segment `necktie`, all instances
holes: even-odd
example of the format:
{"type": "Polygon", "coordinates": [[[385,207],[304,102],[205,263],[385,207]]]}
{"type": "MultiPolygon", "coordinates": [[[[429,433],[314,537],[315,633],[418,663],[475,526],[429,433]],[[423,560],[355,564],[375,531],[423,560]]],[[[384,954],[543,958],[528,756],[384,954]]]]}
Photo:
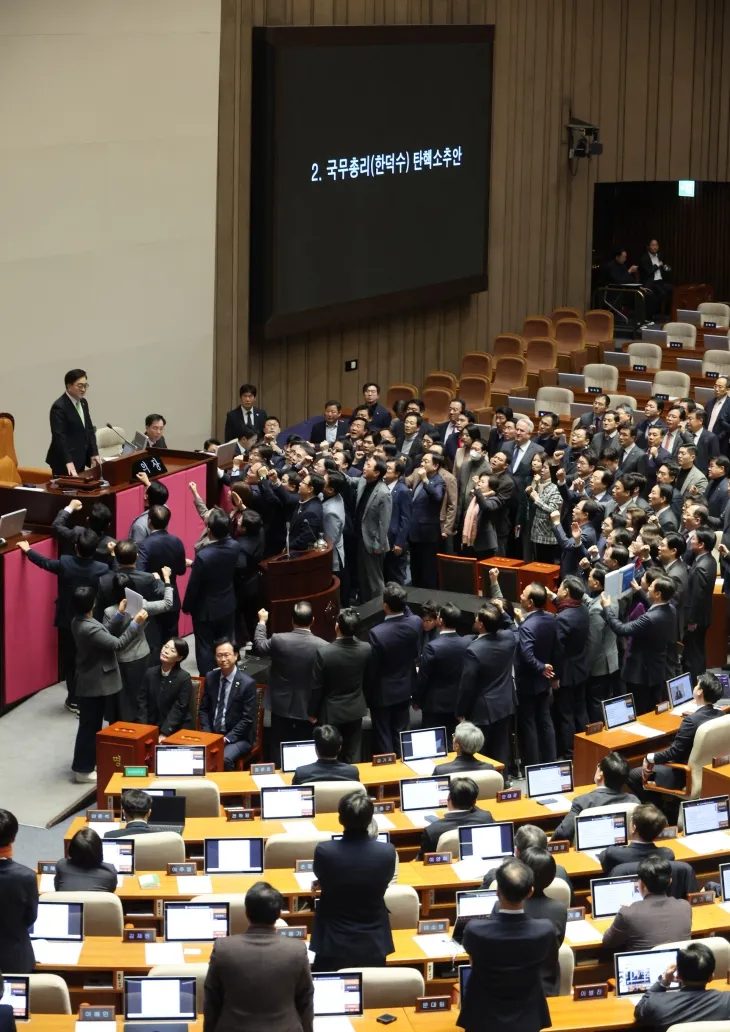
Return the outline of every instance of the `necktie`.
{"type": "Polygon", "coordinates": [[[664,439],[662,446],[665,450],[671,452],[673,437],[673,433],[667,432],[664,439]]]}
{"type": "Polygon", "coordinates": [[[228,679],[222,677],[219,689],[219,694],[217,702],[214,724],[214,728],[218,733],[222,733],[225,729],[225,712],[226,690],[228,686],[228,679]]]}
{"type": "Polygon", "coordinates": [[[516,469],[519,463],[521,455],[520,449],[516,448],[515,450],[511,467],[511,471],[514,472],[516,469]]]}
{"type": "Polygon", "coordinates": [[[251,425],[251,412],[247,411],[245,415],[245,421],[246,425],[250,427],[251,425]]]}
{"type": "Polygon", "coordinates": [[[76,399],[74,403],[77,412],[81,420],[82,424],[85,424],[84,416],[83,411],[80,400],[76,399]]]}

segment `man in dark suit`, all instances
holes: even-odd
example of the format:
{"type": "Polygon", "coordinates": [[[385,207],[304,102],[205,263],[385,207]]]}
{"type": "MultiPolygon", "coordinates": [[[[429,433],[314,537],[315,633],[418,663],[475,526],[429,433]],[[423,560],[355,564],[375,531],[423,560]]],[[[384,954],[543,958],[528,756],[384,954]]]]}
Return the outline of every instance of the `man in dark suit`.
{"type": "Polygon", "coordinates": [[[512,620],[504,613],[501,599],[491,602],[486,602],[476,615],[477,637],[466,647],[456,703],[457,716],[476,725],[484,735],[484,750],[487,755],[505,764],[509,762],[509,733],[512,716],[515,710],[514,684],[512,672],[516,643],[512,620]]]}
{"type": "Polygon", "coordinates": [[[400,732],[407,730],[409,721],[409,703],[414,689],[416,666],[420,652],[422,631],[421,620],[410,611],[406,603],[407,597],[406,590],[395,582],[386,584],[383,594],[384,621],[370,629],[369,639],[372,650],[372,660],[369,672],[367,694],[371,712],[373,736],[373,752],[377,754],[396,752],[400,756],[400,732]]]}
{"type": "Polygon", "coordinates": [[[604,415],[610,404],[610,399],[608,395],[604,393],[600,393],[595,395],[592,401],[592,412],[582,414],[579,419],[577,425],[581,427],[592,429],[594,433],[599,432],[602,428],[604,415]]]}
{"type": "Polygon", "coordinates": [[[426,644],[420,656],[418,677],[414,694],[414,702],[422,711],[422,727],[445,726],[449,740],[456,726],[457,698],[466,652],[469,646],[475,640],[473,635],[460,636],[456,630],[461,619],[461,611],[452,603],[446,603],[439,608],[438,617],[439,634],[426,644]]]}
{"type": "Polygon", "coordinates": [[[235,770],[236,761],[248,755],[255,741],[257,710],[256,688],[254,679],[237,668],[238,652],[230,640],[216,641],[215,650],[215,660],[217,668],[206,675],[203,695],[198,710],[201,731],[224,734],[224,761],[226,770],[235,770]]]}
{"type": "Polygon", "coordinates": [[[308,707],[309,718],[321,725],[333,725],[338,731],[342,740],[342,759],[349,764],[361,762],[362,720],[367,711],[365,689],[368,666],[371,660],[372,650],[369,644],[355,638],[360,622],[359,615],[354,608],[342,609],[337,617],[335,641],[320,645],[315,656],[312,677],[313,686],[308,707]]]}
{"type": "Polygon", "coordinates": [[[728,489],[730,473],[730,459],[724,455],[718,455],[710,460],[708,470],[708,486],[706,494],[711,526],[715,529],[721,528],[723,515],[728,504],[728,489]]]}
{"type": "Polygon", "coordinates": [[[238,1032],[242,1029],[266,1028],[270,1032],[313,1032],[313,986],[305,943],[279,935],[276,923],[284,906],[281,893],[266,882],[259,881],[248,890],[245,899],[245,907],[249,925],[244,933],[216,939],[205,979],[204,996],[204,1032],[238,1032]]]}
{"type": "Polygon", "coordinates": [[[455,759],[434,765],[433,775],[454,774],[467,774],[472,771],[487,770],[494,770],[493,765],[478,759],[475,754],[482,753],[484,745],[484,735],[478,727],[466,720],[457,724],[453,737],[453,749],[456,754],[455,759]]]}
{"type": "Polygon", "coordinates": [[[392,419],[391,413],[383,406],[379,403],[380,389],[379,385],[374,382],[368,382],[363,385],[362,390],[364,405],[368,409],[369,421],[369,429],[376,430],[389,427],[392,419]]]}
{"type": "Polygon", "coordinates": [[[289,535],[289,544],[290,550],[311,550],[323,531],[324,524],[322,504],[319,500],[319,496],[324,487],[324,479],[321,475],[314,473],[308,473],[301,480],[299,486],[299,502],[292,514],[289,535]]]}
{"type": "Polygon", "coordinates": [[[597,455],[609,448],[620,449],[620,443],[618,433],[618,413],[614,410],[607,410],[604,414],[601,429],[595,433],[590,445],[597,455]]]}
{"type": "Polygon", "coordinates": [[[388,540],[390,548],[384,559],[384,582],[394,581],[404,586],[406,576],[408,535],[411,518],[412,497],[409,489],[402,478],[405,472],[405,461],[401,458],[386,461],[386,472],[384,480],[390,491],[392,503],[390,521],[388,531],[388,540]]]}
{"type": "Polygon", "coordinates": [[[448,458],[453,459],[457,449],[460,432],[458,424],[458,417],[462,415],[466,410],[466,404],[463,399],[456,397],[449,403],[449,419],[437,425],[440,443],[444,446],[444,453],[448,458]]]}
{"type": "Polygon", "coordinates": [[[583,604],[584,594],[584,582],[578,576],[567,576],[562,581],[554,598],[557,610],[556,623],[556,673],[558,685],[554,693],[554,700],[562,746],[561,755],[573,757],[573,734],[583,732],[588,722],[586,703],[586,689],[589,673],[589,666],[587,648],[590,618],[587,607],[583,604]]]}
{"type": "Polygon", "coordinates": [[[705,416],[699,408],[687,413],[687,431],[688,443],[693,444],[696,449],[695,466],[706,476],[708,475],[709,465],[712,459],[720,454],[720,445],[719,440],[715,433],[705,428],[704,422],[705,416]]]}
{"type": "Polygon", "coordinates": [[[124,838],[140,834],[155,833],[156,828],[148,823],[152,808],[152,797],[142,790],[136,789],[131,789],[123,792],[121,798],[122,813],[126,822],[125,826],[105,833],[104,837],[109,839],[118,838],[124,838]]]}
{"type": "Polygon", "coordinates": [[[652,803],[643,803],[635,808],[629,822],[630,842],[625,846],[611,846],[604,850],[599,857],[604,874],[610,875],[614,868],[620,865],[639,862],[648,856],[656,854],[670,861],[674,859],[674,852],[667,847],[657,846],[655,841],[667,826],[667,816],[652,803]]]}
{"type": "Polygon", "coordinates": [[[325,401],[324,412],[324,418],[313,423],[309,436],[310,443],[317,445],[327,443],[331,448],[335,441],[347,436],[349,428],[349,421],[340,418],[342,407],[339,401],[335,400],[325,401]]]}
{"type": "Polygon", "coordinates": [[[162,415],[158,413],[151,413],[145,417],[145,426],[144,433],[153,448],[168,448],[164,435],[166,425],[166,421],[162,415]]]}
{"type": "Polygon", "coordinates": [[[677,533],[678,528],[677,518],[671,506],[673,501],[674,489],[670,484],[656,483],[649,492],[648,501],[657,519],[657,523],[663,534],[677,533]]]}
{"type": "Polygon", "coordinates": [[[198,671],[204,677],[214,668],[214,649],[216,641],[223,638],[233,639],[236,604],[234,582],[239,555],[238,543],[229,536],[229,521],[223,512],[213,511],[208,518],[208,531],[211,542],[199,551],[193,562],[181,610],[192,616],[198,671]]]}
{"type": "Polygon", "coordinates": [[[674,898],[667,894],[672,879],[672,869],[668,859],[652,854],[640,862],[637,869],[639,890],[643,900],[619,908],[611,925],[603,933],[603,945],[613,952],[619,951],[648,950],[665,943],[691,938],[692,920],[692,908],[687,900],[674,898]]]}
{"type": "Polygon", "coordinates": [[[575,505],[572,516],[571,537],[567,536],[561,524],[559,511],[551,513],[554,534],[561,550],[560,563],[560,573],[561,579],[569,575],[580,575],[580,560],[588,557],[588,549],[597,544],[597,538],[594,525],[601,513],[600,505],[591,499],[583,499],[575,505]]]}
{"type": "Polygon", "coordinates": [[[653,239],[649,242],[647,250],[640,258],[638,263],[639,279],[646,291],[650,291],[650,296],[647,302],[647,307],[653,316],[663,311],[671,311],[671,300],[673,287],[666,277],[671,270],[659,253],[659,245],[657,239],[653,239]]]}
{"type": "Polygon", "coordinates": [[[0,971],[21,974],[31,973],[35,967],[35,959],[29,932],[37,917],[38,897],[38,881],[35,872],[12,859],[13,845],[17,837],[19,826],[16,817],[8,810],[0,809],[0,917],[0,971]]]}
{"type": "Polygon", "coordinates": [[[334,781],[360,781],[359,769],[355,765],[341,761],[338,757],[342,746],[342,738],[336,727],[325,724],[314,728],[314,742],[317,755],[317,761],[296,768],[291,783],[295,785],[334,781]]]}
{"type": "Polygon", "coordinates": [[[675,591],[672,601],[677,617],[677,641],[684,641],[684,598],[687,588],[689,575],[687,566],[683,561],[683,557],[686,550],[686,542],[682,535],[675,531],[666,533],[659,545],[659,558],[664,568],[665,574],[670,577],[675,587],[675,591]]]}
{"type": "Polygon", "coordinates": [[[575,818],[586,810],[609,805],[635,802],[639,801],[635,795],[624,791],[623,787],[629,776],[629,766],[624,756],[616,752],[610,752],[599,761],[594,776],[595,789],[574,798],[569,811],[562,820],[552,836],[552,841],[562,840],[573,841],[575,830],[575,818]]]}
{"type": "Polygon", "coordinates": [[[421,847],[421,854],[436,851],[440,837],[447,832],[466,826],[479,826],[493,823],[494,819],[492,813],[477,806],[479,789],[475,781],[467,775],[460,775],[450,778],[447,812],[443,817],[425,826],[422,832],[421,847]]]}
{"type": "Polygon", "coordinates": [[[689,569],[688,587],[684,597],[684,637],[683,666],[695,681],[707,668],[705,644],[706,635],[712,620],[712,600],[717,572],[717,562],[712,554],[716,541],[715,532],[701,528],[696,530],[690,540],[690,546],[695,558],[689,569]]]}
{"type": "Polygon", "coordinates": [[[239,391],[240,405],[227,413],[225,424],[224,438],[226,442],[241,438],[246,434],[263,436],[267,417],[265,410],[254,408],[258,389],[252,384],[242,384],[239,391]]]}
{"type": "Polygon", "coordinates": [[[439,472],[443,461],[441,456],[428,452],[423,455],[420,465],[416,471],[420,480],[416,485],[412,497],[411,516],[409,528],[409,539],[412,583],[414,587],[434,589],[438,587],[437,556],[441,540],[440,512],[445,490],[445,483],[439,472]]]}
{"type": "Polygon", "coordinates": [[[369,838],[368,833],[374,810],[373,803],[366,793],[354,790],[339,801],[338,814],[343,833],[342,839],[318,843],[314,852],[313,870],[320,887],[320,895],[314,916],[310,948],[315,952],[314,971],[332,971],[342,967],[383,967],[394,946],[384,895],[395,872],[396,852],[392,845],[369,838]]]}
{"type": "Polygon", "coordinates": [[[636,444],[637,429],[632,423],[619,428],[618,435],[620,448],[619,457],[619,469],[622,474],[637,472],[646,477],[647,465],[647,458],[645,452],[636,444]]]}
{"type": "Polygon", "coordinates": [[[518,495],[532,479],[532,459],[535,454],[543,454],[542,449],[530,438],[535,426],[530,419],[524,417],[517,420],[515,428],[515,447],[509,459],[508,471],[518,487],[518,495]]]}
{"type": "Polygon", "coordinates": [[[666,430],[666,425],[662,418],[664,406],[664,400],[651,397],[647,401],[644,408],[645,419],[637,422],[637,436],[636,440],[637,446],[645,450],[649,447],[648,437],[648,430],[652,427],[656,427],[662,430],[666,430]]]}
{"type": "Polygon", "coordinates": [[[76,700],[76,645],[71,630],[74,614],[72,602],[75,588],[88,585],[96,593],[100,579],[109,572],[109,566],[94,559],[98,545],[98,536],[92,531],[84,527],[75,542],[75,555],[65,555],[57,559],[50,559],[31,548],[27,541],[19,541],[18,546],[31,562],[43,569],[56,575],[58,579],[58,593],[55,606],[54,626],[58,629],[59,645],[67,693],[65,708],[78,714],[78,706],[76,700]]]}
{"type": "Polygon", "coordinates": [[[498,451],[502,450],[507,440],[504,435],[504,426],[506,422],[513,420],[513,410],[508,406],[501,406],[496,408],[494,418],[494,425],[490,431],[486,446],[489,459],[498,451]]]}
{"type": "MultiPolygon", "coordinates": [[[[177,536],[167,530],[171,516],[169,508],[164,505],[154,505],[148,510],[147,517],[149,533],[138,546],[137,569],[136,578],[151,577],[156,573],[159,577],[164,566],[171,570],[170,581],[173,588],[173,605],[169,611],[152,618],[150,622],[151,646],[154,652],[154,646],[178,635],[181,602],[177,584],[177,578],[184,575],[187,568],[184,542],[177,536]]],[[[144,598],[154,599],[155,595],[142,594],[144,598]]],[[[141,592],[141,588],[134,588],[141,592]]]]}
{"type": "Polygon", "coordinates": [[[75,476],[92,464],[100,464],[95,432],[86,398],[89,385],[84,369],[73,369],[65,374],[65,393],[53,403],[50,413],[51,443],[45,460],[51,467],[54,476],[75,476]]]}
{"type": "Polygon", "coordinates": [[[456,1025],[470,1032],[483,1032],[487,1014],[490,1032],[537,1032],[551,1025],[541,974],[547,965],[556,966],[558,949],[555,929],[550,920],[530,918],[524,911],[524,904],[534,889],[534,876],[532,870],[520,860],[512,859],[500,866],[496,874],[499,911],[484,920],[472,919],[464,931],[463,946],[471,959],[471,972],[456,1025]]]}
{"type": "Polygon", "coordinates": [[[53,521],[51,529],[53,534],[62,542],[61,551],[65,553],[73,553],[74,547],[80,533],[86,526],[98,536],[97,548],[95,558],[99,561],[110,565],[110,557],[109,546],[116,540],[108,534],[112,519],[112,515],[109,507],[100,501],[93,504],[90,513],[83,524],[72,525],[73,514],[83,509],[82,501],[73,498],[67,506],[59,511],[53,521]]]}
{"type": "Polygon", "coordinates": [[[687,438],[681,428],[682,412],[678,406],[673,406],[667,410],[665,415],[666,429],[662,438],[661,446],[664,450],[669,452],[675,462],[677,461],[678,452],[680,447],[687,442],[687,438]]]}
{"type": "Polygon", "coordinates": [[[728,393],[729,380],[727,376],[718,376],[714,383],[715,399],[705,407],[705,422],[706,428],[718,437],[721,451],[726,454],[728,442],[730,438],[730,397],[728,393]]]}
{"type": "Polygon", "coordinates": [[[693,942],[677,951],[676,964],[670,964],[663,975],[644,994],[635,1006],[634,1019],[640,1026],[650,1026],[654,1032],[667,1032],[669,1027],[691,1023],[707,1023],[707,1027],[730,1020],[730,993],[714,989],[707,989],[707,985],[714,977],[716,964],[715,955],[709,947],[700,942],[693,942]],[[680,983],[679,991],[666,992],[674,980],[680,983]]]}
{"type": "Polygon", "coordinates": [[[550,688],[555,676],[554,659],[556,628],[554,615],[545,611],[547,592],[542,583],[534,582],[524,588],[520,600],[524,616],[516,616],[520,624],[516,632],[517,644],[515,655],[515,676],[518,705],[518,725],[525,764],[553,761],[557,758],[555,733],[550,713],[550,688]]]}
{"type": "Polygon", "coordinates": [[[500,507],[493,512],[492,519],[493,525],[497,538],[497,551],[499,556],[506,556],[509,537],[512,529],[511,514],[515,512],[519,499],[515,482],[508,470],[508,459],[503,451],[498,451],[491,459],[492,475],[497,481],[497,485],[494,491],[496,497],[501,503],[500,507]]]}
{"type": "Polygon", "coordinates": [[[314,686],[314,667],[318,650],[328,642],[312,633],[314,619],[311,603],[301,600],[294,605],[292,613],[292,631],[276,633],[267,639],[266,629],[269,613],[264,609],[260,610],[254,636],[254,651],[259,655],[272,657],[268,683],[268,697],[271,714],[271,758],[278,766],[281,761],[281,743],[285,741],[311,740],[312,725],[309,715],[309,708],[314,686]]]}

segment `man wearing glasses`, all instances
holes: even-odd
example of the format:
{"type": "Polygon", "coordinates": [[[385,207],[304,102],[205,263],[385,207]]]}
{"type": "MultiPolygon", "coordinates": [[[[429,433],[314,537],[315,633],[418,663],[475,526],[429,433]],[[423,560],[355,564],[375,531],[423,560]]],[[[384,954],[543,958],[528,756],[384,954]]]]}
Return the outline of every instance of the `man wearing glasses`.
{"type": "Polygon", "coordinates": [[[53,403],[50,411],[51,443],[45,460],[51,467],[54,476],[76,475],[91,465],[100,463],[95,431],[85,396],[89,386],[85,370],[73,369],[65,374],[65,393],[53,403]]]}

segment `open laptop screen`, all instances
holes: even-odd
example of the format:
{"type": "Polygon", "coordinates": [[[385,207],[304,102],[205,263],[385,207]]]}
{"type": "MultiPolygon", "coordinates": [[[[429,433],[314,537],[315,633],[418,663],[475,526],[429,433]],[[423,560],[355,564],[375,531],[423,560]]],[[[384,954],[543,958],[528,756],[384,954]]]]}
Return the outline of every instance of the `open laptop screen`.
{"type": "Polygon", "coordinates": [[[638,886],[638,881],[635,875],[601,879],[592,879],[590,883],[592,903],[592,916],[597,919],[615,915],[622,906],[627,906],[642,899],[638,886]]]}
{"type": "Polygon", "coordinates": [[[263,838],[206,838],[204,842],[205,856],[205,874],[240,873],[263,873],[263,852],[264,842],[263,838]]]}
{"type": "Polygon", "coordinates": [[[682,803],[684,833],[688,835],[704,832],[728,830],[728,795],[688,801],[682,803]]]}
{"type": "Polygon", "coordinates": [[[131,876],[134,872],[135,840],[131,838],[127,840],[121,839],[103,839],[102,844],[103,861],[112,865],[119,874],[131,876]]]}
{"type": "Polygon", "coordinates": [[[45,939],[57,941],[79,942],[83,941],[83,903],[47,902],[43,901],[38,904],[37,918],[30,930],[30,939],[45,939]]]}
{"type": "Polygon", "coordinates": [[[29,997],[29,976],[5,975],[3,992],[0,998],[0,1004],[11,1007],[16,1021],[26,1021],[30,1018],[29,997]]]}
{"type": "Polygon", "coordinates": [[[511,856],[514,850],[514,825],[510,822],[463,826],[458,829],[459,835],[460,859],[466,859],[472,857],[483,859],[490,859],[511,856]]]}
{"type": "Polygon", "coordinates": [[[125,1020],[151,1020],[164,1021],[183,1020],[194,1021],[196,1017],[196,979],[192,977],[124,977],[124,1002],[125,1020]]]}
{"type": "Polygon", "coordinates": [[[362,972],[352,973],[313,973],[312,978],[314,989],[314,1017],[343,1015],[354,1016],[363,1014],[362,987],[362,972]]]}
{"type": "Polygon", "coordinates": [[[446,807],[449,791],[449,779],[448,775],[409,779],[400,780],[401,810],[436,809],[446,807]]]}
{"type": "Polygon", "coordinates": [[[163,746],[155,746],[155,775],[160,776],[206,776],[205,746],[163,746]]]}
{"type": "Polygon", "coordinates": [[[317,762],[317,756],[316,749],[313,741],[282,742],[281,749],[281,770],[284,772],[294,772],[298,767],[317,762]]]}
{"type": "MultiPolygon", "coordinates": [[[[676,963],[677,949],[671,948],[657,951],[635,951],[615,954],[615,963],[616,994],[617,998],[643,993],[663,975],[670,963],[676,963]]],[[[679,983],[672,983],[672,988],[676,988],[679,983]]]]}
{"type": "Polygon", "coordinates": [[[225,902],[208,903],[194,902],[164,902],[164,924],[166,941],[210,941],[229,935],[229,904],[225,902]]]}
{"type": "Polygon", "coordinates": [[[527,783],[527,795],[531,798],[547,795],[564,793],[573,791],[573,767],[570,761],[553,763],[544,763],[526,766],[525,771],[527,783]]]}
{"type": "Polygon", "coordinates": [[[456,911],[457,917],[473,917],[485,916],[491,913],[497,900],[496,890],[477,890],[473,891],[456,892],[456,911]]]}
{"type": "Polygon", "coordinates": [[[400,733],[402,754],[403,761],[407,763],[409,760],[445,757],[447,753],[446,727],[437,727],[436,728],[422,729],[400,733]]]}
{"type": "Polygon", "coordinates": [[[604,721],[607,731],[632,722],[636,719],[636,715],[633,694],[627,694],[606,701],[602,703],[604,714],[604,721]]]}
{"type": "Polygon", "coordinates": [[[687,673],[684,673],[667,681],[667,687],[668,695],[671,707],[673,708],[693,701],[693,685],[691,675],[687,673]]]}
{"type": "Polygon", "coordinates": [[[592,814],[588,811],[575,817],[575,842],[577,851],[604,849],[610,846],[627,844],[627,818],[625,812],[617,812],[605,814],[592,814]]]}
{"type": "Polygon", "coordinates": [[[281,788],[271,787],[261,789],[262,814],[262,820],[281,820],[313,817],[315,812],[314,795],[314,786],[300,786],[281,788]]]}

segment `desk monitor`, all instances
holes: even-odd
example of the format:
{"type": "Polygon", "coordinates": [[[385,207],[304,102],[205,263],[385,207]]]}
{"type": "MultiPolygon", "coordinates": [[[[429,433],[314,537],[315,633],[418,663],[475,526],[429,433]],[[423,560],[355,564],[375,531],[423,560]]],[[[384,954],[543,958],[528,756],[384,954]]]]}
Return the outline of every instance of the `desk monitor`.
{"type": "Polygon", "coordinates": [[[415,810],[437,809],[446,807],[449,793],[449,775],[444,775],[419,778],[407,779],[400,780],[400,802],[402,811],[415,810]]]}
{"type": "Polygon", "coordinates": [[[719,865],[719,869],[721,888],[721,893],[723,902],[730,902],[730,863],[719,865]]]}
{"type": "Polygon", "coordinates": [[[151,1020],[166,1021],[181,1020],[194,1021],[196,1017],[196,977],[182,977],[130,976],[124,978],[124,1012],[125,1020],[151,1020]]]}
{"type": "Polygon", "coordinates": [[[180,834],[185,825],[186,813],[186,797],[182,795],[153,797],[149,825],[164,826],[169,830],[174,826],[180,827],[180,834]]]}
{"type": "Polygon", "coordinates": [[[135,839],[131,836],[130,839],[102,839],[102,845],[103,861],[112,865],[119,875],[133,875],[135,868],[135,839]]]}
{"type": "Polygon", "coordinates": [[[646,329],[642,329],[641,338],[642,341],[652,343],[663,347],[667,347],[667,334],[664,330],[650,329],[644,328],[646,329]]]}
{"type": "Polygon", "coordinates": [[[407,764],[410,760],[433,758],[442,758],[447,756],[447,740],[445,727],[436,727],[400,733],[402,759],[407,764]]]}
{"type": "Polygon", "coordinates": [[[177,795],[177,789],[173,788],[166,788],[162,789],[158,788],[145,788],[144,790],[146,794],[152,797],[171,797],[177,795]]]}
{"type": "Polygon", "coordinates": [[[728,830],[728,796],[724,795],[682,802],[682,819],[685,836],[697,833],[728,830]]]}
{"type": "Polygon", "coordinates": [[[730,677],[726,674],[717,674],[718,679],[722,686],[723,691],[722,694],[722,698],[725,699],[730,698],[730,677]]]}
{"type": "Polygon", "coordinates": [[[642,899],[638,886],[638,880],[636,875],[590,879],[590,889],[592,901],[592,917],[599,918],[614,916],[622,906],[627,906],[642,899]]]}
{"type": "Polygon", "coordinates": [[[133,444],[136,450],[145,450],[151,447],[151,441],[145,434],[139,431],[136,431],[131,443],[133,444]]]}
{"type": "Polygon", "coordinates": [[[27,509],[20,509],[4,515],[0,517],[0,537],[7,539],[22,533],[23,527],[25,520],[27,509]]]}
{"type": "Polygon", "coordinates": [[[198,902],[164,902],[164,924],[165,940],[178,942],[195,941],[209,941],[228,936],[229,932],[229,902],[208,903],[198,902]]]}
{"type": "Polygon", "coordinates": [[[350,1016],[363,1015],[362,972],[312,973],[314,992],[313,1004],[315,1017],[334,1016],[350,1016]]]}
{"type": "Polygon", "coordinates": [[[628,843],[627,826],[627,816],[625,811],[592,815],[589,809],[582,814],[577,815],[575,822],[575,847],[577,851],[592,850],[600,850],[613,846],[624,846],[628,843]]]}
{"type": "Polygon", "coordinates": [[[666,681],[667,689],[670,706],[674,708],[693,701],[693,684],[691,675],[688,673],[684,673],[666,681]]]}
{"type": "Polygon", "coordinates": [[[632,694],[626,694],[602,702],[602,706],[604,714],[604,722],[606,730],[611,730],[633,722],[636,718],[634,699],[632,694]]]}
{"type": "Polygon", "coordinates": [[[263,858],[264,842],[263,838],[206,838],[204,842],[205,860],[205,874],[220,874],[231,873],[240,874],[263,873],[263,858]]]}
{"type": "Polygon", "coordinates": [[[231,464],[238,451],[238,441],[235,439],[219,446],[216,455],[218,468],[222,468],[231,464]]]}
{"type": "Polygon", "coordinates": [[[261,792],[261,819],[266,820],[284,820],[302,818],[311,818],[315,816],[314,785],[279,788],[275,787],[263,788],[261,792]]]}
{"type": "Polygon", "coordinates": [[[512,822],[502,822],[479,825],[463,826],[458,829],[460,859],[476,858],[481,859],[496,859],[513,855],[514,847],[514,826],[512,822]]]}
{"type": "Polygon", "coordinates": [[[462,891],[456,891],[456,917],[486,917],[491,913],[497,901],[497,893],[495,889],[484,890],[462,891]]]}
{"type": "Polygon", "coordinates": [[[528,798],[571,792],[574,787],[572,762],[568,761],[535,764],[526,766],[525,770],[528,798]]]}
{"type": "MultiPolygon", "coordinates": [[[[635,951],[615,954],[615,966],[616,998],[642,994],[662,976],[669,965],[676,962],[677,947],[651,951],[635,951]]],[[[678,983],[671,983],[670,988],[678,988],[678,983]]]]}
{"type": "Polygon", "coordinates": [[[30,939],[43,939],[66,942],[83,942],[83,903],[77,903],[41,901],[38,905],[37,919],[30,930],[30,939]]]}
{"type": "Polygon", "coordinates": [[[585,392],[585,378],[584,374],[568,373],[559,372],[559,387],[570,389],[575,392],[581,393],[585,392]]]}
{"type": "Polygon", "coordinates": [[[29,995],[29,976],[5,975],[3,991],[0,1001],[0,1005],[11,1007],[16,1021],[26,1021],[30,1018],[29,995]]]}
{"type": "Polygon", "coordinates": [[[313,741],[298,741],[296,742],[283,742],[281,745],[281,770],[284,772],[294,772],[298,767],[317,762],[317,756],[316,749],[313,741]]]}
{"type": "Polygon", "coordinates": [[[160,776],[199,776],[204,777],[206,773],[205,746],[197,746],[157,745],[155,749],[155,775],[160,776]]]}
{"type": "Polygon", "coordinates": [[[459,977],[459,997],[461,1006],[463,1006],[466,990],[471,972],[471,967],[470,963],[465,965],[459,965],[458,969],[459,977]]]}
{"type": "MultiPolygon", "coordinates": [[[[390,836],[389,832],[380,832],[377,836],[377,841],[385,844],[390,843],[390,836]]],[[[332,834],[332,840],[336,841],[343,839],[343,834],[332,834]]]]}
{"type": "Polygon", "coordinates": [[[693,325],[699,328],[702,324],[701,319],[702,317],[700,312],[695,310],[682,310],[678,309],[676,321],[693,325]]]}

